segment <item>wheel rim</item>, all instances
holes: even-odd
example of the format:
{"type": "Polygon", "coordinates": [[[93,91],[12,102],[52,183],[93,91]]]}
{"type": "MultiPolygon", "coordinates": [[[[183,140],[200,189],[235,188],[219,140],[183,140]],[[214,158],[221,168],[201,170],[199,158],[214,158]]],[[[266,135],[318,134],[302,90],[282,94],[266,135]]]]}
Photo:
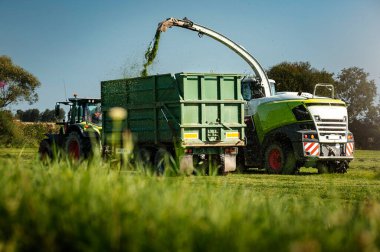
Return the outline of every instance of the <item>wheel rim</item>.
{"type": "Polygon", "coordinates": [[[272,169],[276,171],[280,171],[281,169],[281,154],[279,150],[277,149],[272,149],[269,154],[268,160],[271,168],[272,169]]]}
{"type": "Polygon", "coordinates": [[[77,160],[78,159],[79,159],[80,154],[80,150],[79,145],[76,141],[70,141],[68,148],[70,157],[71,157],[77,160]]]}

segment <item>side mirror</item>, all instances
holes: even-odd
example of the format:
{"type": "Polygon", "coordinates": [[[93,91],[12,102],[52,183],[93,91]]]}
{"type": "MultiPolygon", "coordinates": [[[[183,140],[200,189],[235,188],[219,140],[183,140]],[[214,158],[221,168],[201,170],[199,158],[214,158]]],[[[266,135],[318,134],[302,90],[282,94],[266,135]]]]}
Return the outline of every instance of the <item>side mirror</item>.
{"type": "Polygon", "coordinates": [[[58,118],[60,114],[60,106],[61,105],[57,104],[55,106],[55,117],[58,118]]]}

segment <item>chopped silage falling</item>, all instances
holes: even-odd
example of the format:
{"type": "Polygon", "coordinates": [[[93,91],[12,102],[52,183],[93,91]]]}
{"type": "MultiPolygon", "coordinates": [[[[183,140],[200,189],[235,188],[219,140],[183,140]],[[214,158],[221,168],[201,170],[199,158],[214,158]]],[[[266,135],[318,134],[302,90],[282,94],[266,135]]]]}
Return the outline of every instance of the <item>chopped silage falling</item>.
{"type": "Polygon", "coordinates": [[[143,77],[147,76],[148,74],[148,72],[147,67],[154,63],[153,62],[157,54],[158,49],[159,45],[160,38],[161,32],[160,30],[157,30],[155,34],[154,38],[150,43],[148,48],[145,53],[145,62],[143,65],[143,70],[142,70],[140,75],[143,77]]]}

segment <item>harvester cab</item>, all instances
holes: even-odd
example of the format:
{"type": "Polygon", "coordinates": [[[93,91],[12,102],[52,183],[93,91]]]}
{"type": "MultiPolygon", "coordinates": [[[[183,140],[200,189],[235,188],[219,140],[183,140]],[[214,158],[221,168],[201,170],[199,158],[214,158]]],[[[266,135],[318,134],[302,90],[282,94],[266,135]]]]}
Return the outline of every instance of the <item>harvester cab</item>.
{"type": "Polygon", "coordinates": [[[57,102],[55,106],[55,113],[58,118],[62,105],[68,107],[67,120],[57,121],[56,124],[60,126],[59,133],[46,134],[47,138],[40,143],[39,154],[44,158],[48,157],[53,158],[53,149],[55,149],[61,153],[66,153],[71,157],[75,159],[86,158],[92,153],[94,146],[100,145],[100,143],[102,128],[101,99],[95,98],[78,98],[76,94],[74,97],[70,98],[66,101],[57,102]]]}

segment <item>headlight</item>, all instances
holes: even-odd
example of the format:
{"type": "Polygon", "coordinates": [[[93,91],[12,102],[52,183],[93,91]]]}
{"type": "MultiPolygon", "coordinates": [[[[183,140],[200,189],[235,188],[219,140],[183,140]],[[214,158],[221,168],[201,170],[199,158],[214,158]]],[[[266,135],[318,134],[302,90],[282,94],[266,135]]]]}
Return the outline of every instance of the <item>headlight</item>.
{"type": "Polygon", "coordinates": [[[315,115],[314,117],[315,121],[321,121],[320,116],[319,115],[315,115]]]}

